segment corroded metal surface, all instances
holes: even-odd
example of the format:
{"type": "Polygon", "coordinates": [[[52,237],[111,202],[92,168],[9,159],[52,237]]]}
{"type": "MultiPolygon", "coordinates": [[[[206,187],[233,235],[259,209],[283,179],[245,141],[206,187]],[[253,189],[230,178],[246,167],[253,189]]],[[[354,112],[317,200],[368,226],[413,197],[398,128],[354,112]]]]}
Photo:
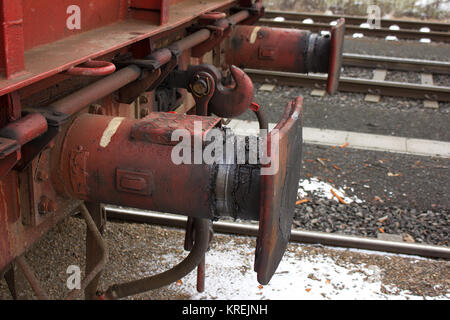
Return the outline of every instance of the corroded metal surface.
{"type": "Polygon", "coordinates": [[[300,176],[302,141],[302,108],[303,98],[299,97],[288,105],[281,121],[268,136],[268,151],[272,143],[279,143],[278,155],[271,155],[272,159],[279,158],[279,169],[274,175],[265,175],[261,177],[261,198],[260,221],[255,259],[255,270],[258,274],[258,281],[264,285],[269,282],[276,270],[283,256],[290,237],[295,205],[298,189],[298,183],[300,176]]]}

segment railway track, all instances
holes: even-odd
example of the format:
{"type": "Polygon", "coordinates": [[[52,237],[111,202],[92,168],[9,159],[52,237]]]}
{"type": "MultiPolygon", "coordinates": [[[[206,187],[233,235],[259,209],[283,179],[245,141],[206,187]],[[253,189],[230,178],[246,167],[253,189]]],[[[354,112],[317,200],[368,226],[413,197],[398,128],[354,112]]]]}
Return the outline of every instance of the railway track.
{"type": "MultiPolygon", "coordinates": [[[[417,255],[421,256],[446,259],[450,259],[450,248],[441,246],[428,245],[398,242],[381,240],[350,236],[317,232],[303,231],[293,230],[291,236],[291,242],[305,243],[350,248],[380,251],[401,254],[417,255]]],[[[178,228],[185,228],[187,220],[187,218],[173,215],[164,214],[106,206],[108,218],[129,221],[140,222],[178,228]]],[[[228,222],[214,222],[213,227],[215,232],[238,235],[249,236],[257,236],[258,232],[258,226],[247,224],[228,222]]]]}
{"type": "MultiPolygon", "coordinates": [[[[346,77],[341,77],[338,90],[340,91],[361,93],[385,96],[394,96],[428,100],[450,102],[450,87],[443,87],[439,86],[397,82],[389,81],[382,81],[370,79],[365,79],[346,77]]],[[[322,89],[326,87],[327,79],[327,75],[317,74],[311,74],[307,75],[295,73],[280,72],[251,69],[245,69],[246,73],[256,82],[260,82],[275,83],[279,85],[300,86],[322,89]]]]}
{"type": "MultiPolygon", "coordinates": [[[[328,15],[315,13],[297,12],[275,11],[265,11],[265,18],[269,19],[273,19],[277,17],[282,17],[287,20],[296,21],[302,20],[310,18],[319,23],[329,23],[342,17],[346,19],[346,23],[350,25],[359,25],[367,22],[367,16],[334,15],[328,15]]],[[[423,21],[410,20],[392,19],[380,19],[380,26],[383,28],[388,28],[393,25],[396,25],[404,29],[420,30],[422,28],[428,28],[433,31],[446,32],[450,32],[450,24],[446,23],[423,21]]]]}
{"type": "Polygon", "coordinates": [[[307,29],[315,32],[328,31],[331,24],[341,17],[346,18],[346,34],[352,35],[358,33],[371,37],[381,37],[394,36],[402,40],[413,40],[428,39],[432,41],[450,43],[450,24],[444,23],[411,21],[392,19],[381,19],[380,28],[370,28],[367,24],[367,17],[360,17],[346,16],[300,13],[295,13],[275,11],[267,11],[263,19],[259,19],[259,25],[274,27],[291,28],[307,29]],[[282,21],[275,18],[282,18],[286,20],[282,21]],[[312,19],[308,21],[304,19],[312,19]]]}
{"type": "Polygon", "coordinates": [[[393,57],[379,56],[365,55],[349,53],[343,53],[343,66],[348,66],[365,68],[382,69],[397,71],[426,72],[436,74],[450,74],[450,62],[429,60],[412,59],[393,57]]]}
{"type": "MultiPolygon", "coordinates": [[[[343,66],[377,69],[385,73],[382,76],[374,79],[367,79],[348,77],[342,76],[339,85],[339,91],[362,93],[379,96],[392,96],[405,97],[417,99],[422,99],[426,101],[439,101],[446,102],[450,101],[450,87],[438,86],[433,84],[432,74],[450,74],[450,63],[448,62],[390,57],[365,55],[346,53],[343,56],[343,66]],[[389,81],[384,80],[387,71],[398,71],[419,72],[427,77],[428,82],[425,81],[420,84],[389,81]]],[[[320,74],[304,74],[246,69],[246,72],[251,76],[254,81],[261,82],[274,82],[281,85],[297,86],[301,86],[321,89],[326,87],[327,81],[327,76],[320,74]]]]}

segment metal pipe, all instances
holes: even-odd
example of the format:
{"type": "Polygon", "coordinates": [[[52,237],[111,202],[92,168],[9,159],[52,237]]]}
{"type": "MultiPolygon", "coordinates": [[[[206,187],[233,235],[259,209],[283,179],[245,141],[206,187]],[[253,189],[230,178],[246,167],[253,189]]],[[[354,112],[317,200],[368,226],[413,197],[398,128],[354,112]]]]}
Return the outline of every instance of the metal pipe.
{"type": "Polygon", "coordinates": [[[269,130],[269,128],[268,119],[266,115],[263,111],[262,108],[260,108],[256,111],[254,111],[257,117],[260,129],[261,130],[269,130]]]}
{"type": "Polygon", "coordinates": [[[39,300],[49,300],[49,298],[45,292],[42,288],[40,284],[40,282],[36,277],[33,270],[29,264],[27,262],[24,256],[22,254],[22,256],[17,257],[16,262],[18,266],[21,270],[25,276],[29,283],[39,300]]]}
{"type": "Polygon", "coordinates": [[[118,299],[137,294],[151,290],[157,289],[172,283],[182,278],[191,272],[201,263],[209,244],[209,220],[205,219],[195,219],[195,227],[196,233],[194,245],[188,256],[180,264],[169,270],[159,274],[149,277],[129,282],[111,286],[104,295],[105,299],[118,299]]]}
{"type": "MultiPolygon", "coordinates": [[[[397,96],[413,98],[417,99],[434,100],[446,102],[450,101],[450,87],[435,86],[410,83],[404,83],[388,81],[381,81],[370,79],[365,79],[349,77],[341,77],[339,81],[339,91],[350,92],[373,93],[385,96],[397,96]]],[[[327,76],[320,74],[310,74],[306,75],[297,73],[269,71],[252,69],[245,69],[245,71],[251,78],[254,82],[265,82],[269,79],[279,85],[312,87],[316,88],[319,87],[323,88],[327,86],[327,76]]]]}
{"type": "Polygon", "coordinates": [[[244,10],[240,11],[235,14],[234,14],[227,18],[228,21],[233,25],[237,24],[245,20],[250,17],[250,14],[248,10],[244,10]]]}
{"type": "Polygon", "coordinates": [[[51,104],[49,108],[54,111],[72,115],[82,110],[86,106],[110,94],[124,86],[138,79],[141,74],[141,69],[135,65],[130,65],[84,88],[61,99],[51,104]]]}
{"type": "Polygon", "coordinates": [[[39,113],[33,113],[27,115],[24,117],[7,125],[0,130],[0,136],[11,139],[16,140],[19,145],[24,145],[45,133],[48,129],[47,121],[45,117],[39,113]]]}
{"type": "MultiPolygon", "coordinates": [[[[72,115],[80,111],[86,106],[106,96],[132,82],[138,79],[141,74],[141,69],[134,65],[130,65],[70,95],[51,104],[49,108],[53,111],[59,112],[72,115]]],[[[171,57],[168,53],[167,49],[175,50],[181,52],[192,48],[209,39],[211,35],[211,31],[205,28],[198,31],[172,44],[168,48],[161,49],[156,51],[147,57],[149,59],[155,59],[163,65],[169,62],[171,57]]],[[[246,19],[249,15],[248,10],[243,10],[228,18],[230,22],[234,24],[246,19]]]]}
{"type": "Polygon", "coordinates": [[[424,60],[393,57],[381,56],[364,55],[352,53],[343,53],[343,66],[352,66],[366,68],[374,68],[392,70],[422,72],[427,72],[435,74],[450,74],[450,62],[444,61],[424,60]]]}
{"type": "Polygon", "coordinates": [[[281,28],[273,28],[248,25],[240,25],[233,28],[230,36],[227,41],[228,49],[225,56],[227,64],[231,64],[243,68],[248,68],[303,73],[314,72],[329,73],[330,58],[334,52],[331,49],[331,38],[327,36],[320,36],[309,31],[281,28]]]}
{"type": "Polygon", "coordinates": [[[83,292],[90,283],[103,269],[105,265],[108,258],[108,251],[102,236],[84,203],[80,205],[80,212],[85,221],[88,228],[91,231],[92,235],[96,241],[99,249],[100,249],[98,253],[100,256],[99,262],[97,264],[86,277],[82,281],[80,290],[74,289],[70,292],[66,299],[67,300],[73,299],[82,292],[83,292]]]}
{"type": "MultiPolygon", "coordinates": [[[[442,246],[409,243],[388,241],[358,237],[336,234],[331,234],[319,232],[292,230],[290,241],[295,242],[326,245],[331,246],[389,252],[401,254],[416,255],[427,257],[437,258],[450,259],[450,248],[442,246]]],[[[166,226],[182,228],[185,226],[186,218],[177,216],[157,213],[140,211],[129,209],[121,209],[109,206],[105,208],[109,217],[115,219],[135,221],[166,226]]],[[[214,232],[251,236],[258,236],[258,225],[243,224],[228,222],[215,222],[213,226],[214,232]]]]}
{"type": "Polygon", "coordinates": [[[180,40],[175,42],[168,47],[171,49],[176,50],[180,52],[190,49],[199,44],[209,39],[211,35],[211,31],[207,29],[202,29],[180,40]]]}

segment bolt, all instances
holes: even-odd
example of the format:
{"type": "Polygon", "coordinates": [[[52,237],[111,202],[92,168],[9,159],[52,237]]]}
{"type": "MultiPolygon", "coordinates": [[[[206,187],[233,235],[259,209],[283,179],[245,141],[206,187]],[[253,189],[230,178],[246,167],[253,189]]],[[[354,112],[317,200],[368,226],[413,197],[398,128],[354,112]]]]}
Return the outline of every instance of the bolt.
{"type": "Polygon", "coordinates": [[[206,81],[203,79],[198,79],[193,83],[191,88],[192,88],[193,93],[197,95],[198,96],[203,96],[207,95],[209,91],[209,87],[207,81],[206,81]]]}
{"type": "Polygon", "coordinates": [[[37,174],[37,180],[41,182],[48,180],[48,174],[46,172],[42,171],[38,171],[37,174]]]}
{"type": "Polygon", "coordinates": [[[147,104],[149,101],[147,97],[143,95],[139,97],[139,103],[142,104],[147,104]]]}
{"type": "Polygon", "coordinates": [[[102,115],[106,115],[106,111],[105,108],[98,104],[92,104],[89,109],[89,113],[93,114],[102,115]]]}
{"type": "Polygon", "coordinates": [[[46,196],[42,196],[39,203],[38,208],[39,213],[41,214],[52,213],[56,211],[57,209],[57,203],[46,196]]]}
{"type": "Polygon", "coordinates": [[[50,199],[48,206],[48,210],[51,214],[52,213],[56,212],[57,208],[57,203],[55,201],[51,200],[50,199]]]}
{"type": "Polygon", "coordinates": [[[140,113],[141,118],[144,118],[148,116],[150,112],[150,109],[148,108],[141,108],[140,113]]]}

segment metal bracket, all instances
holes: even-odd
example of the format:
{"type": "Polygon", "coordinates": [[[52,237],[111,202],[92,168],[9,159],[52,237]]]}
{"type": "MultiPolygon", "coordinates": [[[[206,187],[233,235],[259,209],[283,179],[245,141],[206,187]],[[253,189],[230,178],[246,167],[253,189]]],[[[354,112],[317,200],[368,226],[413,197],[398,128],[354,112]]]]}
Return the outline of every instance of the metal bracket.
{"type": "Polygon", "coordinates": [[[48,128],[47,132],[38,138],[22,146],[22,156],[21,160],[15,168],[15,169],[20,171],[26,168],[36,156],[44,150],[58,134],[61,130],[61,126],[69,120],[71,116],[60,112],[35,109],[31,111],[40,112],[46,119],[48,124],[48,128]]]}

